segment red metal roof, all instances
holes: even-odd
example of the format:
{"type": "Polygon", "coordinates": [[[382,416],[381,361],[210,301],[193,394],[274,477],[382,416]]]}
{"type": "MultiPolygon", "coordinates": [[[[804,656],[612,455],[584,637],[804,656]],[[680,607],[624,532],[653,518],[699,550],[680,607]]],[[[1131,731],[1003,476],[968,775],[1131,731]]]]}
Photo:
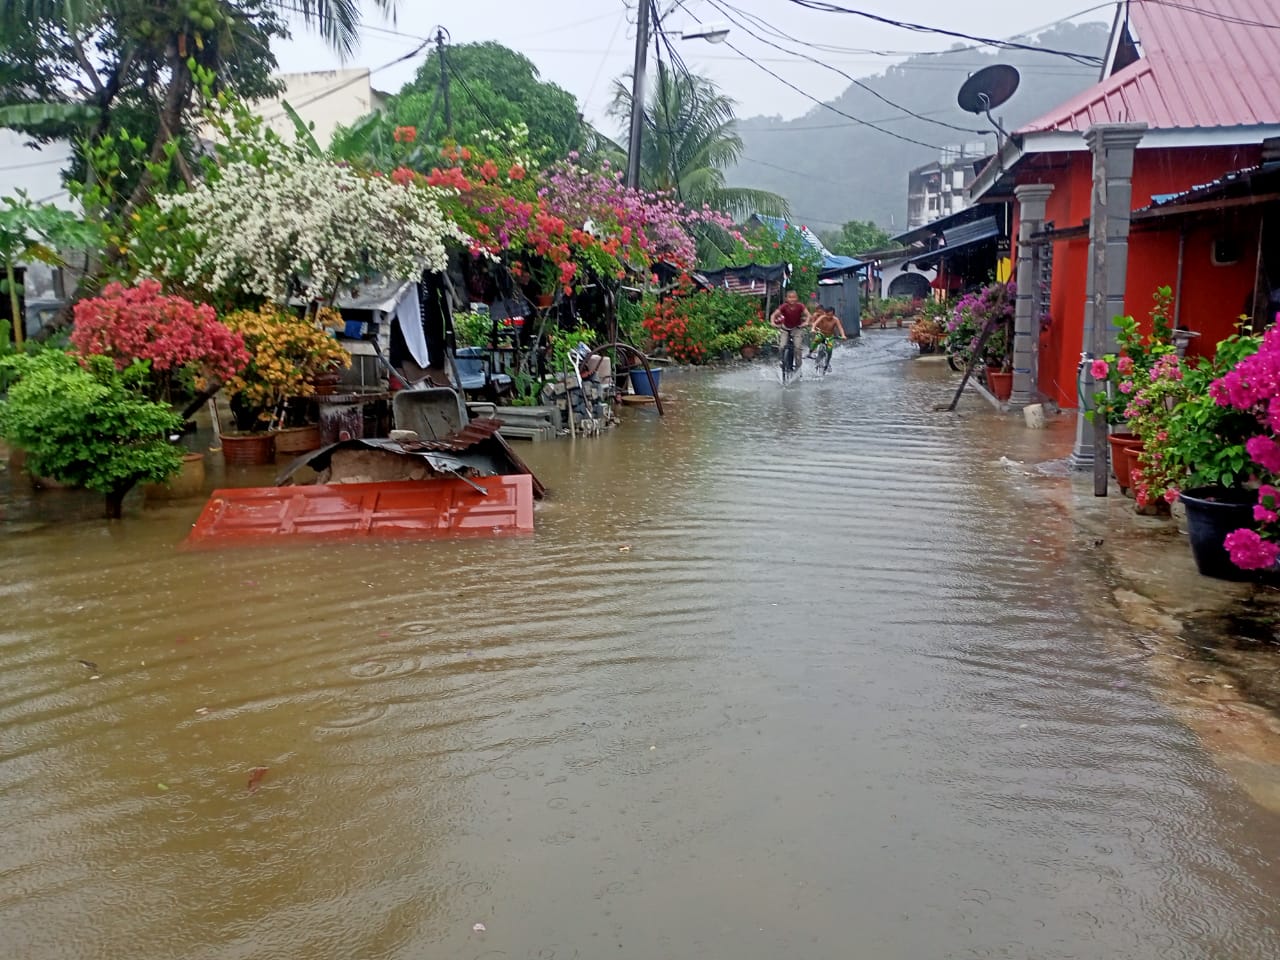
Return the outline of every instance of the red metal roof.
{"type": "Polygon", "coordinates": [[[1280,7],[1275,0],[1134,0],[1129,4],[1131,29],[1142,57],[1021,129],[1019,133],[1050,131],[1086,131],[1095,123],[1145,121],[1151,129],[1224,128],[1280,124],[1280,7]]]}
{"type": "Polygon", "coordinates": [[[530,475],[508,475],[478,478],[473,483],[452,479],[257,488],[222,489],[214,491],[187,539],[186,546],[213,547],[295,538],[338,540],[361,538],[430,538],[528,533],[533,531],[533,495],[530,475]],[[488,495],[481,495],[475,487],[483,488],[488,495]]]}

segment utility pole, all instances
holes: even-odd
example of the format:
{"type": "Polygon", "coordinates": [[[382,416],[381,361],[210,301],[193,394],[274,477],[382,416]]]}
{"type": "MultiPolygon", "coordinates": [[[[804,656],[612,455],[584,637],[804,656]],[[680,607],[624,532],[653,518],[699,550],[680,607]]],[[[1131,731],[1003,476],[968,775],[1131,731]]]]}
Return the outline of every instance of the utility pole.
{"type": "Polygon", "coordinates": [[[449,86],[449,79],[446,61],[445,44],[445,35],[443,29],[439,29],[435,38],[440,65],[445,127],[446,136],[452,136],[453,128],[449,86]]]}
{"type": "Polygon", "coordinates": [[[640,0],[638,6],[637,33],[634,60],[630,124],[625,185],[634,189],[639,187],[640,153],[644,114],[645,72],[651,10],[651,0],[640,0]]]}

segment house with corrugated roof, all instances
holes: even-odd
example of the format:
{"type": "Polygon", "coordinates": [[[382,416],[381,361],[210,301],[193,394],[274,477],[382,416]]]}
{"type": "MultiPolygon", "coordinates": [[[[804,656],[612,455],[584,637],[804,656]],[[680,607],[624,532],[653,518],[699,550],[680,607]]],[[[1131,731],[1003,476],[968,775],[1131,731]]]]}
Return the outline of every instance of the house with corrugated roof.
{"type": "Polygon", "coordinates": [[[835,312],[849,336],[858,336],[860,332],[861,306],[861,290],[860,273],[869,265],[864,260],[832,253],[812,230],[804,225],[795,225],[785,218],[754,214],[747,220],[747,226],[762,226],[783,237],[788,229],[797,229],[807,244],[816,251],[822,261],[819,270],[817,301],[835,312]]]}
{"type": "Polygon", "coordinates": [[[971,187],[972,199],[983,204],[1013,203],[1020,309],[1015,349],[1015,401],[1030,402],[1042,396],[1068,407],[1076,406],[1081,354],[1104,352],[1114,314],[1146,317],[1156,288],[1172,287],[1178,324],[1195,334],[1187,351],[1207,355],[1259,301],[1256,289],[1280,287],[1280,267],[1275,235],[1261,227],[1256,210],[1216,203],[1198,210],[1182,205],[1180,218],[1151,212],[1164,200],[1263,161],[1264,141],[1280,136],[1280,11],[1273,0],[1131,0],[1117,4],[1111,39],[1098,83],[1011,134],[971,187]],[[1090,236],[1093,222],[1106,223],[1106,237],[1090,236]],[[1106,290],[1092,290],[1091,279],[1108,284],[1106,290]]]}

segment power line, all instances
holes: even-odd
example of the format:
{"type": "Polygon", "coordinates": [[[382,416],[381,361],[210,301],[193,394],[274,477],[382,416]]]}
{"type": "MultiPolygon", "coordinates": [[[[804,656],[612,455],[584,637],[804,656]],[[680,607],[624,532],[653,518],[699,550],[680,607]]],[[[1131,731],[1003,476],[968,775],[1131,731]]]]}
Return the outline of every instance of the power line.
{"type": "Polygon", "coordinates": [[[744,156],[739,159],[739,163],[744,162],[760,166],[768,167],[789,174],[847,189],[853,186],[848,182],[840,182],[824,177],[817,176],[811,173],[789,168],[772,163],[744,156]]]}
{"type": "MultiPolygon", "coordinates": [[[[724,44],[740,56],[794,91],[809,99],[818,105],[845,118],[899,140],[924,147],[937,152],[941,147],[902,135],[871,122],[867,121],[841,110],[800,88],[726,40],[724,44]]],[[[689,11],[694,20],[701,24],[705,21],[689,11]]]]}
{"type": "MultiPolygon", "coordinates": [[[[989,131],[962,127],[943,120],[932,119],[888,98],[863,81],[839,68],[817,59],[815,63],[838,74],[860,89],[890,106],[903,111],[916,119],[959,132],[969,134],[985,135],[989,131]]],[[[741,27],[751,36],[771,47],[785,53],[799,54],[761,36],[735,18],[730,10],[743,14],[740,9],[727,5],[722,6],[717,0],[709,0],[712,6],[726,15],[732,22],[741,27]]],[[[803,42],[782,32],[783,36],[796,42],[803,42]]],[[[759,18],[753,18],[760,22],[759,18]]]]}
{"type": "Polygon", "coordinates": [[[977,43],[981,45],[1020,50],[1064,57],[1080,63],[1101,66],[1103,61],[1102,57],[995,38],[986,37],[900,20],[850,8],[820,0],[788,0],[792,3],[803,8],[819,12],[846,14],[859,17],[883,24],[911,31],[952,37],[977,43]]]}
{"type": "Polygon", "coordinates": [[[627,20],[627,10],[625,6],[618,18],[608,43],[594,75],[587,94],[582,103],[582,107],[584,114],[589,106],[606,64],[613,51],[613,47],[616,41],[618,33],[627,20]]]}
{"type": "MultiPolygon", "coordinates": [[[[980,50],[989,44],[974,44],[954,47],[944,50],[881,50],[862,48],[856,48],[818,42],[797,41],[818,50],[830,53],[847,53],[871,55],[877,58],[894,57],[942,57],[980,50]]],[[[1055,26],[1059,26],[1100,10],[1114,8],[1114,0],[1108,0],[1048,22],[1005,37],[1005,42],[1032,37],[1055,26]]],[[[766,26],[759,18],[740,10],[744,15],[756,20],[764,27],[766,26]]],[[[770,29],[765,32],[774,32],[775,37],[781,34],[770,29]]],[[[1096,64],[1090,64],[1088,68],[1096,70],[1096,64]]],[[[786,35],[780,35],[782,39],[787,39],[786,35]]]]}
{"type": "MultiPolygon", "coordinates": [[[[360,82],[366,78],[364,71],[358,71],[354,76],[331,87],[325,89],[306,100],[290,104],[295,110],[327,98],[350,86],[360,82]]],[[[430,43],[431,39],[424,39],[416,47],[401,56],[369,70],[367,75],[371,76],[416,56],[430,43]]],[[[286,111],[282,110],[278,113],[262,119],[267,122],[286,116],[286,111]]]]}
{"type": "Polygon", "coordinates": [[[462,87],[468,97],[482,114],[490,125],[492,129],[496,131],[501,129],[502,125],[495,120],[488,110],[471,89],[459,70],[446,56],[444,60],[447,68],[462,87]]]}

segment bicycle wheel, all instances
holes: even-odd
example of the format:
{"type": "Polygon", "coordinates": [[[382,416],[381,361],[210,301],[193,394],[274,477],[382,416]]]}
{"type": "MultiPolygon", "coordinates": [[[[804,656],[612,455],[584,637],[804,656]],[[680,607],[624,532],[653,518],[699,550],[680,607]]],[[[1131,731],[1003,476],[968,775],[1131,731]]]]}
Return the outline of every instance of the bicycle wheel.
{"type": "Polygon", "coordinates": [[[782,382],[786,384],[793,374],[794,368],[794,346],[790,337],[788,337],[781,352],[781,360],[782,382]]]}
{"type": "Polygon", "coordinates": [[[830,370],[831,350],[830,346],[825,344],[820,345],[816,353],[815,362],[815,366],[818,372],[825,376],[830,370]]]}

